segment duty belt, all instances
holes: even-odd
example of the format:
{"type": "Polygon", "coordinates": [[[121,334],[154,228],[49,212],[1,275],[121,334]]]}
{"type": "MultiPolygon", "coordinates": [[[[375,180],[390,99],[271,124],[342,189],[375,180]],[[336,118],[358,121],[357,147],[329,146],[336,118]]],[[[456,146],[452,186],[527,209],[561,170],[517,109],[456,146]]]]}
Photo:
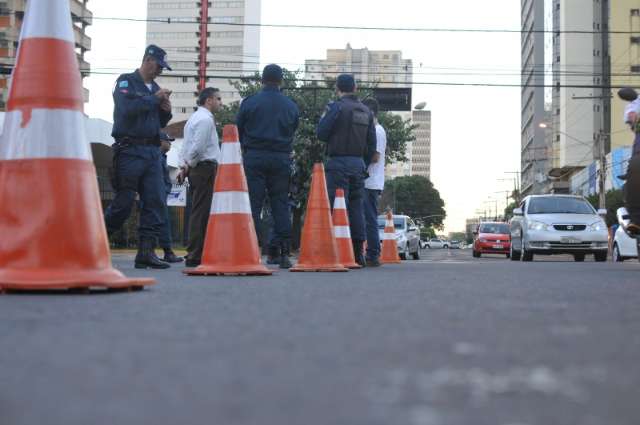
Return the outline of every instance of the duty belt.
{"type": "Polygon", "coordinates": [[[122,138],[117,139],[117,143],[118,142],[122,144],[139,145],[143,145],[147,146],[148,145],[159,146],[160,144],[160,140],[156,138],[157,139],[137,138],[124,137],[122,138]]]}

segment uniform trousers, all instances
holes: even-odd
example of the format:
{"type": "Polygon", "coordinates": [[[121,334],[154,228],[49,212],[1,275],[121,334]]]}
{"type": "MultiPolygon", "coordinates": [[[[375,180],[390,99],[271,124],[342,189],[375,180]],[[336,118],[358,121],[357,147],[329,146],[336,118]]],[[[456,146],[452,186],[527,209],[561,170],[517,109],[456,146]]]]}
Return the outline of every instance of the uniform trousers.
{"type": "Polygon", "coordinates": [[[363,208],[364,187],[365,171],[366,169],[364,161],[361,157],[347,156],[341,156],[339,157],[333,157],[328,160],[325,167],[328,192],[331,209],[333,209],[336,189],[341,188],[344,190],[352,241],[362,242],[366,240],[364,215],[363,208]]]}

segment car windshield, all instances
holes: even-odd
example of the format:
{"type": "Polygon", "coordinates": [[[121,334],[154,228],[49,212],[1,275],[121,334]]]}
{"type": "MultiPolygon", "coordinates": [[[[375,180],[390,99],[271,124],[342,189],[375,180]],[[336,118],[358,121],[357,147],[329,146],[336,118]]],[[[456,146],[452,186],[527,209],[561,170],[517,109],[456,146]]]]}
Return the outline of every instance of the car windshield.
{"type": "MultiPolygon", "coordinates": [[[[405,228],[405,221],[404,217],[394,217],[393,222],[394,220],[394,225],[395,229],[401,230],[405,228]]],[[[379,216],[378,221],[378,227],[379,229],[383,229],[385,228],[386,220],[385,218],[380,218],[379,216]]]]}
{"type": "Polygon", "coordinates": [[[583,199],[568,197],[537,197],[530,199],[528,207],[528,214],[553,214],[557,213],[580,214],[595,214],[595,211],[591,205],[583,199]]]}
{"type": "Polygon", "coordinates": [[[485,223],[480,225],[479,233],[502,234],[510,234],[510,228],[508,224],[500,223],[485,223]]]}

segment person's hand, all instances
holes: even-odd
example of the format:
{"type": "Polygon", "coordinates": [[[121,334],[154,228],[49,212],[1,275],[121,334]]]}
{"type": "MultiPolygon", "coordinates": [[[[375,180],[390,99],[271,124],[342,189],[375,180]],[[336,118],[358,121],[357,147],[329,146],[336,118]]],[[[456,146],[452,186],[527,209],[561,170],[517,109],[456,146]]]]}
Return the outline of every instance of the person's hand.
{"type": "Polygon", "coordinates": [[[171,102],[167,99],[163,99],[165,100],[161,100],[160,107],[163,111],[167,112],[171,112],[171,102]]]}
{"type": "Polygon", "coordinates": [[[157,97],[162,101],[166,100],[167,101],[168,101],[170,94],[171,96],[172,91],[167,89],[159,89],[155,94],[156,98],[157,97]]]}
{"type": "Polygon", "coordinates": [[[177,183],[179,184],[183,184],[189,173],[189,166],[187,165],[183,165],[180,169],[180,170],[176,178],[177,183]]]}

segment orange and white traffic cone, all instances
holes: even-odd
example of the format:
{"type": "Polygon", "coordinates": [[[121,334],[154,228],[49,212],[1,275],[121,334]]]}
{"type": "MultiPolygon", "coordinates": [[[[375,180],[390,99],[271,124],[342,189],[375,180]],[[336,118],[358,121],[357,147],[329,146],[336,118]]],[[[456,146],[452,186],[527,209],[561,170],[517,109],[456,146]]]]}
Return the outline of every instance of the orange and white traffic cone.
{"type": "Polygon", "coordinates": [[[381,264],[394,264],[401,263],[397,248],[395,233],[395,229],[392,212],[388,211],[386,215],[386,221],[382,240],[382,250],[380,260],[381,264]]]}
{"type": "Polygon", "coordinates": [[[353,269],[361,268],[361,265],[357,264],[355,261],[353,246],[351,238],[349,222],[347,212],[344,190],[339,188],[337,189],[334,201],[333,216],[332,215],[334,232],[338,251],[338,258],[341,264],[348,268],[353,269]]]}
{"type": "Polygon", "coordinates": [[[304,225],[302,233],[300,254],[297,264],[289,270],[293,272],[348,271],[339,261],[338,250],[334,233],[323,164],[315,163],[313,170],[311,188],[309,194],[304,225]]]}
{"type": "Polygon", "coordinates": [[[154,283],[153,279],[128,279],[112,266],[95,171],[89,143],[86,139],[83,106],[82,86],[76,54],[68,0],[31,1],[27,3],[18,52],[7,103],[3,132],[0,143],[0,290],[41,290],[101,287],[138,289],[154,283]]]}
{"type": "Polygon", "coordinates": [[[239,141],[238,130],[235,125],[225,125],[223,129],[223,141],[221,147],[221,158],[214,185],[214,192],[204,245],[202,261],[199,266],[193,269],[187,269],[183,272],[188,275],[271,275],[272,271],[265,267],[262,263],[252,216],[247,184],[242,162],[241,150],[239,141]]]}

